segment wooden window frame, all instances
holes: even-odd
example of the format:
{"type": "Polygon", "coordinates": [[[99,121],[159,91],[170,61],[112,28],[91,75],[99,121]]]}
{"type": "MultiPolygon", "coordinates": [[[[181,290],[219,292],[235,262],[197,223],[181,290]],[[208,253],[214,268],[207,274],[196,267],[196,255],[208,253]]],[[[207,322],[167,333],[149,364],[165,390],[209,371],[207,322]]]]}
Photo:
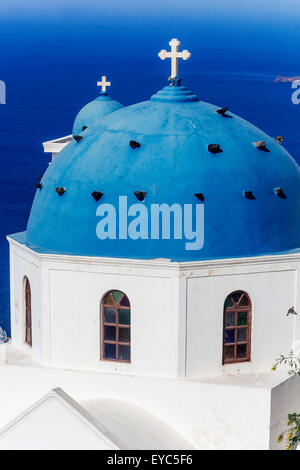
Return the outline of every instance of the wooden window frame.
{"type": "Polygon", "coordinates": [[[29,279],[26,276],[24,279],[24,309],[25,313],[24,330],[24,340],[25,344],[31,347],[32,347],[32,304],[31,287],[29,279]],[[28,318],[30,318],[30,322],[28,324],[28,318]],[[29,336],[29,341],[28,339],[29,336]]]}
{"type": "Polygon", "coordinates": [[[251,360],[251,334],[252,312],[252,306],[251,301],[249,296],[246,292],[242,291],[234,291],[227,296],[224,303],[223,322],[223,352],[222,363],[223,365],[243,362],[247,362],[251,360]],[[225,334],[227,330],[235,330],[235,339],[234,343],[225,343],[225,334]],[[238,312],[247,312],[247,325],[237,325],[238,312]],[[237,358],[237,345],[241,345],[246,343],[246,356],[241,358],[237,358]],[[247,329],[246,337],[246,341],[237,341],[237,329],[247,329]],[[226,313],[235,313],[234,326],[226,326],[226,313]],[[226,359],[225,356],[225,347],[229,346],[234,346],[234,357],[226,359]],[[229,297],[233,304],[233,307],[225,307],[226,301],[229,297]],[[235,302],[232,296],[235,294],[240,294],[239,302],[235,302]],[[246,296],[248,303],[247,305],[240,305],[241,301],[246,296]]]}
{"type": "Polygon", "coordinates": [[[104,361],[123,363],[131,363],[131,307],[130,302],[127,296],[123,292],[116,289],[113,289],[106,293],[101,302],[101,354],[100,358],[104,361]],[[109,323],[105,322],[104,313],[104,308],[112,308],[116,310],[116,323],[109,323]],[[124,325],[119,323],[119,309],[130,310],[130,325],[124,325]],[[104,326],[116,327],[116,341],[104,339],[104,326]],[[105,344],[116,344],[116,358],[105,358],[104,351],[105,344]],[[119,360],[119,345],[129,346],[130,356],[130,360],[119,360]],[[125,328],[129,329],[130,333],[130,342],[125,342],[119,341],[119,328],[125,328]],[[117,291],[123,294],[118,303],[114,299],[112,292],[117,291]],[[116,304],[106,304],[105,301],[110,293],[113,298],[116,304]],[[124,298],[127,298],[129,306],[120,305],[124,298]]]}

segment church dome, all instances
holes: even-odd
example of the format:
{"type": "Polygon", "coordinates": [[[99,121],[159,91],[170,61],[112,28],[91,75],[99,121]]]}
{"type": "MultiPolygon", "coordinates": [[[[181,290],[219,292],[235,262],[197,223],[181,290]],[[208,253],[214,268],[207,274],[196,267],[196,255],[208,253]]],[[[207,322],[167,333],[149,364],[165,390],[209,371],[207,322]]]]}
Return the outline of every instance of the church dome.
{"type": "MultiPolygon", "coordinates": [[[[27,228],[27,246],[40,251],[78,255],[148,259],[167,258],[176,261],[253,256],[284,252],[298,248],[300,244],[300,168],[281,144],[250,123],[227,110],[199,100],[192,92],[177,83],[178,86],[168,86],[154,95],[150,100],[127,107],[104,117],[96,127],[87,129],[79,142],[73,142],[60,153],[44,174],[41,187],[36,193],[27,228]],[[149,214],[148,238],[125,238],[120,235],[120,221],[116,215],[116,238],[99,239],[95,229],[100,219],[97,207],[106,204],[113,205],[118,215],[120,196],[127,196],[128,207],[134,204],[146,208],[149,213],[154,204],[180,205],[183,212],[188,205],[194,212],[198,206],[204,206],[204,244],[197,249],[187,249],[187,238],[184,227],[182,240],[172,236],[166,238],[151,236],[151,218],[149,214]],[[97,202],[91,194],[96,192],[100,198],[97,202]],[[60,196],[56,188],[64,188],[60,196]]],[[[134,218],[128,215],[128,223],[134,218]]]]}
{"type": "MultiPolygon", "coordinates": [[[[102,91],[104,87],[104,89],[96,99],[90,102],[81,109],[77,115],[75,119],[72,132],[73,136],[81,134],[86,128],[93,128],[102,117],[115,111],[122,108],[124,106],[111,98],[106,91],[106,86],[111,83],[104,80],[105,86],[102,86],[102,91]]],[[[102,77],[102,82],[98,82],[98,86],[103,84],[103,78],[106,79],[106,77],[102,77]]]]}

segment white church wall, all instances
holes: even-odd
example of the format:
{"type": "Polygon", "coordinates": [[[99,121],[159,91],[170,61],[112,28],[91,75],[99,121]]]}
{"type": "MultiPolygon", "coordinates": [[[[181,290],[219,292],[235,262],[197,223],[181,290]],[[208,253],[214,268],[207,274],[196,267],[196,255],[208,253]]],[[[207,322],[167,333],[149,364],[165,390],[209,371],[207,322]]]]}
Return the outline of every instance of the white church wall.
{"type": "Polygon", "coordinates": [[[11,334],[14,344],[26,352],[32,354],[33,357],[42,359],[43,355],[43,325],[41,304],[42,290],[41,265],[38,257],[19,248],[10,246],[10,267],[11,303],[11,334]],[[32,348],[25,343],[25,293],[24,289],[25,281],[26,276],[30,282],[31,290],[32,329],[32,348]]]}
{"type": "Polygon", "coordinates": [[[11,278],[12,338],[14,344],[28,352],[30,348],[24,343],[23,277],[28,276],[32,289],[33,356],[44,364],[70,368],[171,377],[194,376],[224,372],[257,370],[269,370],[277,356],[290,351],[293,340],[297,333],[298,316],[285,314],[292,305],[297,308],[297,270],[299,265],[297,255],[265,257],[237,260],[226,260],[186,263],[171,263],[167,260],[123,260],[38,254],[13,241],[11,245],[11,278]],[[131,340],[131,364],[100,360],[100,301],[104,294],[113,288],[125,292],[131,303],[131,340]],[[235,290],[243,290],[249,294],[252,306],[251,362],[222,366],[223,307],[226,296],[235,290]]]}
{"type": "Polygon", "coordinates": [[[54,365],[117,371],[141,373],[157,375],[176,375],[176,343],[174,339],[174,325],[178,319],[171,314],[170,303],[171,292],[170,280],[166,278],[95,272],[87,272],[80,270],[65,270],[51,269],[49,274],[50,296],[51,338],[51,361],[54,365]],[[127,294],[131,304],[131,364],[108,361],[100,361],[100,301],[107,292],[113,289],[119,290],[127,294]]]}
{"type": "Polygon", "coordinates": [[[293,340],[294,330],[294,319],[292,315],[286,316],[288,309],[295,303],[295,285],[297,265],[285,264],[260,263],[258,258],[255,266],[251,263],[240,266],[216,266],[212,269],[194,271],[188,281],[187,296],[188,300],[187,313],[187,376],[195,376],[205,373],[213,373],[222,369],[223,321],[223,306],[227,295],[236,290],[245,291],[250,297],[252,304],[251,361],[237,364],[230,364],[223,366],[223,371],[245,370],[270,370],[277,356],[290,351],[293,340]]]}
{"type": "Polygon", "coordinates": [[[185,330],[179,330],[179,290],[180,282],[177,270],[170,268],[170,263],[166,260],[150,262],[127,260],[111,260],[37,254],[15,242],[11,242],[12,286],[12,320],[15,326],[12,330],[13,343],[23,349],[30,349],[24,343],[24,326],[21,320],[22,311],[14,305],[21,305],[24,293],[22,280],[25,274],[30,279],[32,295],[33,353],[43,364],[70,368],[168,376],[176,376],[184,373],[185,330]],[[131,305],[131,364],[100,360],[100,303],[104,294],[113,289],[120,290],[128,295],[131,305]]]}
{"type": "MultiPolygon", "coordinates": [[[[201,449],[268,449],[270,441],[271,389],[285,379],[279,374],[242,374],[225,377],[221,374],[210,379],[170,379],[106,373],[84,372],[50,368],[28,367],[13,365],[0,366],[0,374],[3,385],[0,389],[0,400],[7,405],[0,410],[0,426],[5,425],[8,421],[17,416],[52,388],[58,385],[80,403],[86,400],[100,399],[121,400],[143,408],[170,426],[195,447],[201,449]]],[[[280,422],[284,427],[284,421],[280,422]]]]}
{"type": "Polygon", "coordinates": [[[300,396],[299,392],[300,388],[300,376],[294,376],[273,388],[271,394],[271,418],[270,427],[271,431],[270,436],[270,449],[284,449],[286,444],[285,439],[279,444],[276,442],[279,435],[287,430],[287,426],[286,423],[288,414],[296,412],[299,413],[300,407],[300,396]]]}
{"type": "Polygon", "coordinates": [[[297,312],[297,315],[293,315],[293,319],[295,324],[295,335],[294,340],[296,341],[300,341],[300,262],[297,267],[296,285],[295,302],[293,306],[295,307],[295,311],[297,312]]]}

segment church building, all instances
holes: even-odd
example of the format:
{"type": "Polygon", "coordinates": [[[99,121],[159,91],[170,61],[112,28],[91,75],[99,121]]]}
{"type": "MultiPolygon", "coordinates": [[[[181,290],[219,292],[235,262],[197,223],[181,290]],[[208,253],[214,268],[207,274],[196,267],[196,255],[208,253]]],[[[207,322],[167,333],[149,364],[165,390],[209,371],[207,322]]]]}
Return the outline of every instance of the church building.
{"type": "Polygon", "coordinates": [[[52,161],[37,186],[26,231],[8,236],[10,251],[11,341],[0,346],[1,402],[5,407],[0,413],[0,449],[28,448],[127,449],[281,449],[275,438],[284,430],[287,414],[300,409],[299,377],[289,377],[285,370],[274,372],[270,369],[279,355],[289,353],[294,343],[300,340],[300,199],[300,168],[278,138],[271,137],[226,108],[204,102],[184,85],[178,74],[178,61],[192,56],[187,50],[180,51],[180,41],[172,38],[169,51],[163,50],[159,53],[160,60],[171,59],[170,82],[147,101],[125,107],[109,96],[107,78],[102,76],[100,95],[82,109],[76,117],[71,135],[44,143],[45,152],[52,152],[52,161]]]}

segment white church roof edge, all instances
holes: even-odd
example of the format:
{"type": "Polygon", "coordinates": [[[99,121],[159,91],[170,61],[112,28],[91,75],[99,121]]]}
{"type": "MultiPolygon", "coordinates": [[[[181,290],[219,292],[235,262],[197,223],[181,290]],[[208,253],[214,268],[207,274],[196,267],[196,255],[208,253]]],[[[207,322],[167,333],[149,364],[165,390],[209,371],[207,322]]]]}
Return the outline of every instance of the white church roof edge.
{"type": "Polygon", "coordinates": [[[91,429],[103,439],[105,440],[107,444],[111,449],[118,450],[119,448],[109,436],[110,433],[102,426],[98,419],[93,416],[61,388],[58,387],[53,389],[45,395],[39,400],[33,403],[31,407],[29,407],[9,422],[2,428],[0,430],[0,441],[3,436],[14,428],[23,420],[35,410],[50,400],[53,399],[58,402],[69,410],[83,423],[91,429]]]}
{"type": "Polygon", "coordinates": [[[252,265],[268,263],[282,263],[294,261],[300,261],[300,249],[290,250],[286,252],[254,256],[233,258],[225,258],[207,259],[196,261],[174,261],[167,258],[155,258],[151,259],[129,258],[106,257],[96,256],[87,256],[46,252],[37,250],[27,246],[24,241],[24,237],[26,237],[26,232],[19,232],[21,233],[11,234],[6,237],[10,244],[17,247],[22,247],[22,249],[42,260],[60,261],[81,264],[104,264],[120,266],[121,265],[126,266],[165,267],[169,269],[178,269],[182,270],[200,267],[221,267],[252,264],[252,265]]]}

